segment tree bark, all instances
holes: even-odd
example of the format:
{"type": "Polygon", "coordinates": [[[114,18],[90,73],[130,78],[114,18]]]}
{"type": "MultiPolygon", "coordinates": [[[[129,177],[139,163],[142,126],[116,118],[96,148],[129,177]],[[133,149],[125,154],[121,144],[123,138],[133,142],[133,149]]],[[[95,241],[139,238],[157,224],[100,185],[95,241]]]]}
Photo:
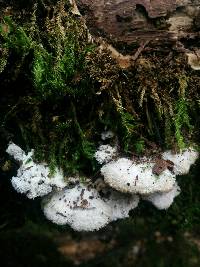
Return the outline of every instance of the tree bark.
{"type": "MultiPolygon", "coordinates": [[[[115,43],[121,43],[130,45],[135,47],[146,44],[153,46],[159,45],[164,46],[165,43],[177,44],[179,40],[193,39],[199,37],[200,23],[200,0],[91,0],[77,0],[77,4],[82,15],[85,17],[87,25],[93,35],[104,37],[108,42],[115,43]]],[[[181,45],[179,45],[177,49],[181,49],[181,45]]]]}

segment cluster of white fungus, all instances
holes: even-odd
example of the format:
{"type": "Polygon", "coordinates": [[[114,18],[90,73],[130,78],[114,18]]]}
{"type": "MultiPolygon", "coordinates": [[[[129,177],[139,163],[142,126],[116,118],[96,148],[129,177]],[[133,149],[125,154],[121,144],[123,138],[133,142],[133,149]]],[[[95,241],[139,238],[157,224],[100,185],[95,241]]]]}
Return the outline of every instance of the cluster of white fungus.
{"type": "Polygon", "coordinates": [[[142,199],[149,201],[158,209],[166,209],[170,207],[173,202],[174,198],[180,194],[180,188],[176,181],[176,175],[183,175],[188,173],[190,169],[191,165],[193,165],[198,158],[199,154],[195,149],[190,147],[181,151],[178,153],[173,153],[172,151],[168,151],[164,152],[161,156],[160,163],[165,162],[169,164],[171,168],[164,167],[159,175],[158,175],[152,171],[157,161],[152,159],[141,158],[139,162],[134,161],[126,158],[119,158],[108,163],[103,165],[101,169],[101,174],[103,175],[105,183],[106,183],[111,187],[123,193],[138,194],[140,195],[142,199]]]}
{"type": "Polygon", "coordinates": [[[10,143],[7,149],[8,154],[14,157],[14,159],[20,163],[20,167],[17,172],[17,176],[12,178],[11,183],[15,190],[20,193],[26,194],[28,198],[33,199],[37,197],[41,197],[51,192],[54,187],[61,189],[65,187],[66,183],[63,176],[62,171],[56,169],[53,176],[50,175],[49,167],[45,164],[36,164],[32,159],[33,154],[33,150],[26,155],[24,151],[19,147],[13,143],[10,143]]]}
{"type": "MultiPolygon", "coordinates": [[[[139,203],[139,198],[151,202],[157,209],[168,209],[173,202],[174,198],[180,194],[180,189],[176,181],[176,175],[180,175],[187,174],[192,164],[194,164],[198,157],[198,153],[194,148],[190,148],[183,150],[179,153],[172,153],[172,151],[166,151],[161,156],[160,162],[162,164],[160,173],[154,172],[156,160],[144,158],[136,161],[125,158],[117,158],[117,147],[112,147],[109,145],[101,145],[94,155],[99,164],[104,164],[101,168],[101,174],[105,180],[98,179],[93,184],[88,180],[87,185],[80,184],[79,179],[75,178],[68,178],[68,185],[65,181],[62,171],[57,169],[52,177],[49,168],[45,163],[36,164],[33,160],[33,150],[27,154],[19,147],[13,143],[10,143],[6,152],[13,157],[20,165],[16,177],[13,177],[11,181],[14,188],[20,193],[26,194],[28,198],[43,197],[42,206],[45,216],[54,223],[61,225],[70,225],[75,231],[92,231],[100,229],[112,221],[125,218],[129,216],[129,211],[135,209],[139,203]]],[[[113,136],[109,133],[105,139],[110,138],[113,136]]]]}
{"type": "Polygon", "coordinates": [[[103,227],[110,222],[119,219],[127,217],[130,210],[136,208],[140,199],[136,196],[127,197],[122,197],[120,193],[113,193],[111,190],[109,197],[102,197],[95,188],[91,188],[80,184],[72,188],[67,188],[60,192],[58,192],[44,199],[43,208],[45,216],[54,223],[62,225],[69,224],[75,231],[92,231],[97,230],[103,227]]]}

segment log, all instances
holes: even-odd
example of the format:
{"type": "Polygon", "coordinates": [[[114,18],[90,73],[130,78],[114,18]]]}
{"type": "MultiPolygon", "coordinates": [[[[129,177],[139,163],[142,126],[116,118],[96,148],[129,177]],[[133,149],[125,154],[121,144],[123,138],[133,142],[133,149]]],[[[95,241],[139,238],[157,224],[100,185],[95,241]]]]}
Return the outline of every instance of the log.
{"type": "Polygon", "coordinates": [[[85,18],[86,24],[89,30],[94,37],[103,39],[109,45],[107,46],[114,58],[118,59],[120,66],[126,68],[130,66],[130,62],[136,60],[140,53],[144,50],[149,51],[153,50],[170,51],[174,50],[189,54],[193,61],[198,61],[199,54],[200,20],[200,0],[91,0],[77,0],[77,5],[81,15],[85,18]],[[124,54],[119,54],[120,51],[124,54]]]}
{"type": "Polygon", "coordinates": [[[121,41],[129,43],[147,40],[153,40],[172,39],[184,36],[192,34],[197,33],[200,28],[200,2],[191,0],[133,0],[77,0],[77,2],[79,9],[86,19],[88,26],[93,33],[97,35],[103,35],[110,39],[114,37],[117,41],[121,41]]]}

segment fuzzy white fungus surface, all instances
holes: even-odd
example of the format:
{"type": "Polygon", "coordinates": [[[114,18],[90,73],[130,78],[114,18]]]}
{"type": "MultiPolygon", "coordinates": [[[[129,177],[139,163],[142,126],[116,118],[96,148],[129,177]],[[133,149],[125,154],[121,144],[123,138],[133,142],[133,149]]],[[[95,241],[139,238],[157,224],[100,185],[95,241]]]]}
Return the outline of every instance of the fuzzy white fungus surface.
{"type": "Polygon", "coordinates": [[[175,197],[179,195],[181,190],[180,191],[180,187],[176,183],[171,191],[162,193],[154,193],[147,196],[143,196],[143,199],[151,202],[156,208],[161,210],[163,209],[167,209],[171,206],[173,202],[175,197]]]}
{"type": "Polygon", "coordinates": [[[64,179],[63,174],[60,170],[56,169],[55,173],[51,178],[49,167],[45,164],[38,164],[34,163],[32,159],[33,151],[32,151],[26,155],[24,151],[20,148],[14,144],[10,144],[8,147],[7,152],[12,156],[18,161],[21,162],[21,165],[17,172],[17,176],[12,178],[11,183],[15,190],[20,193],[25,194],[28,198],[33,199],[36,197],[43,196],[50,193],[54,187],[58,188],[58,189],[62,188],[66,186],[64,179]]]}
{"type": "Polygon", "coordinates": [[[62,225],[69,224],[74,230],[81,231],[92,231],[97,230],[106,225],[110,220],[110,209],[108,205],[102,200],[95,189],[88,190],[85,186],[78,185],[73,188],[69,189],[69,188],[64,189],[63,191],[52,194],[49,200],[47,199],[44,205],[43,210],[46,217],[53,222],[57,224],[62,225]]]}
{"type": "Polygon", "coordinates": [[[63,225],[67,224],[71,226],[74,230],[79,231],[92,231],[97,230],[103,227],[110,222],[118,219],[128,217],[128,212],[133,209],[138,205],[139,199],[137,196],[132,196],[130,197],[126,196],[122,197],[118,191],[115,196],[111,190],[111,195],[107,198],[101,197],[96,189],[87,187],[83,185],[77,185],[73,188],[67,188],[62,191],[54,193],[49,197],[48,196],[44,199],[43,206],[43,210],[46,217],[53,222],[57,224],[63,225]]]}
{"type": "Polygon", "coordinates": [[[19,162],[23,161],[26,157],[26,155],[24,151],[18,146],[13,143],[10,143],[6,151],[9,155],[13,157],[15,160],[19,162]]]}
{"type": "Polygon", "coordinates": [[[174,154],[170,151],[167,151],[162,154],[163,159],[172,161],[174,164],[174,173],[177,175],[183,175],[189,173],[189,172],[191,165],[193,165],[198,158],[199,154],[194,148],[190,148],[183,150],[179,153],[174,154]]]}
{"type": "Polygon", "coordinates": [[[109,206],[111,208],[112,212],[110,219],[112,221],[114,221],[118,219],[121,219],[129,217],[129,212],[137,207],[139,203],[139,197],[136,195],[131,195],[123,194],[123,193],[112,190],[111,193],[110,197],[106,200],[105,200],[109,206]]]}
{"type": "Polygon", "coordinates": [[[155,163],[147,162],[141,163],[139,164],[125,158],[121,158],[116,161],[113,161],[105,165],[101,168],[101,172],[104,177],[104,181],[108,184],[113,188],[119,191],[123,192],[144,194],[148,194],[156,192],[166,192],[171,191],[175,183],[175,175],[168,170],[163,171],[158,177],[152,173],[152,169],[155,163]]]}
{"type": "Polygon", "coordinates": [[[109,145],[101,145],[96,152],[94,156],[97,161],[101,164],[109,162],[109,161],[113,159],[112,158],[116,155],[117,151],[116,147],[112,147],[109,145]]]}

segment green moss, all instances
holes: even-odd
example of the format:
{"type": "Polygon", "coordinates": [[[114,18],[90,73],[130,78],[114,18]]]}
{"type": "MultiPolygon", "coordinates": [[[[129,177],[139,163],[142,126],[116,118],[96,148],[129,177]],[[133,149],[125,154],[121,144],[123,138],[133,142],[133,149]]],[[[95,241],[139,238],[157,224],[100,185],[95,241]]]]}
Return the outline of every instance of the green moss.
{"type": "Polygon", "coordinates": [[[185,98],[181,98],[181,99],[177,101],[175,109],[175,115],[174,119],[175,133],[176,138],[179,148],[185,148],[184,138],[182,132],[184,126],[190,129],[192,128],[190,124],[190,121],[188,113],[188,106],[187,102],[185,98]]]}
{"type": "Polygon", "coordinates": [[[79,172],[92,174],[99,168],[92,159],[100,137],[100,133],[106,129],[112,130],[118,137],[120,151],[129,155],[134,154],[157,153],[149,145],[149,141],[156,144],[162,148],[171,148],[175,146],[182,148],[186,146],[194,136],[191,134],[192,126],[198,127],[195,117],[197,113],[199,97],[198,88],[200,84],[199,77],[184,67],[187,63],[182,55],[175,55],[169,66],[164,60],[162,54],[157,53],[140,56],[133,67],[122,71],[106,50],[100,52],[97,44],[91,44],[88,40],[88,33],[82,21],[72,15],[65,1],[60,1],[53,5],[38,2],[32,6],[32,15],[29,19],[14,19],[14,17],[5,17],[1,22],[0,32],[4,54],[0,65],[2,73],[11,77],[13,82],[18,81],[22,87],[19,99],[13,101],[3,116],[3,126],[12,129],[14,136],[17,136],[26,149],[35,148],[35,160],[49,162],[52,174],[55,170],[56,166],[61,167],[67,175],[79,172]]]}
{"type": "Polygon", "coordinates": [[[6,47],[8,49],[12,49],[18,54],[22,55],[22,56],[26,55],[29,51],[32,45],[31,42],[31,40],[27,35],[23,28],[16,25],[11,18],[12,17],[5,16],[0,26],[0,33],[4,40],[4,47],[6,47]]]}
{"type": "MultiPolygon", "coordinates": [[[[53,18],[50,19],[50,15],[47,16],[45,20],[45,31],[41,32],[35,17],[35,10],[31,23],[31,30],[27,27],[30,25],[19,26],[14,23],[11,17],[4,17],[0,29],[0,34],[4,41],[4,47],[11,50],[13,52],[19,57],[23,58],[33,52],[32,70],[34,86],[37,94],[41,97],[45,98],[58,95],[62,96],[68,94],[77,94],[77,88],[72,85],[72,80],[77,73],[83,69],[86,53],[90,51],[91,45],[87,44],[87,33],[82,24],[71,17],[68,17],[64,7],[65,1],[60,1],[53,9],[53,18]]],[[[5,59],[1,65],[5,67],[5,59]]],[[[38,6],[34,6],[35,9],[38,6]]]]}

